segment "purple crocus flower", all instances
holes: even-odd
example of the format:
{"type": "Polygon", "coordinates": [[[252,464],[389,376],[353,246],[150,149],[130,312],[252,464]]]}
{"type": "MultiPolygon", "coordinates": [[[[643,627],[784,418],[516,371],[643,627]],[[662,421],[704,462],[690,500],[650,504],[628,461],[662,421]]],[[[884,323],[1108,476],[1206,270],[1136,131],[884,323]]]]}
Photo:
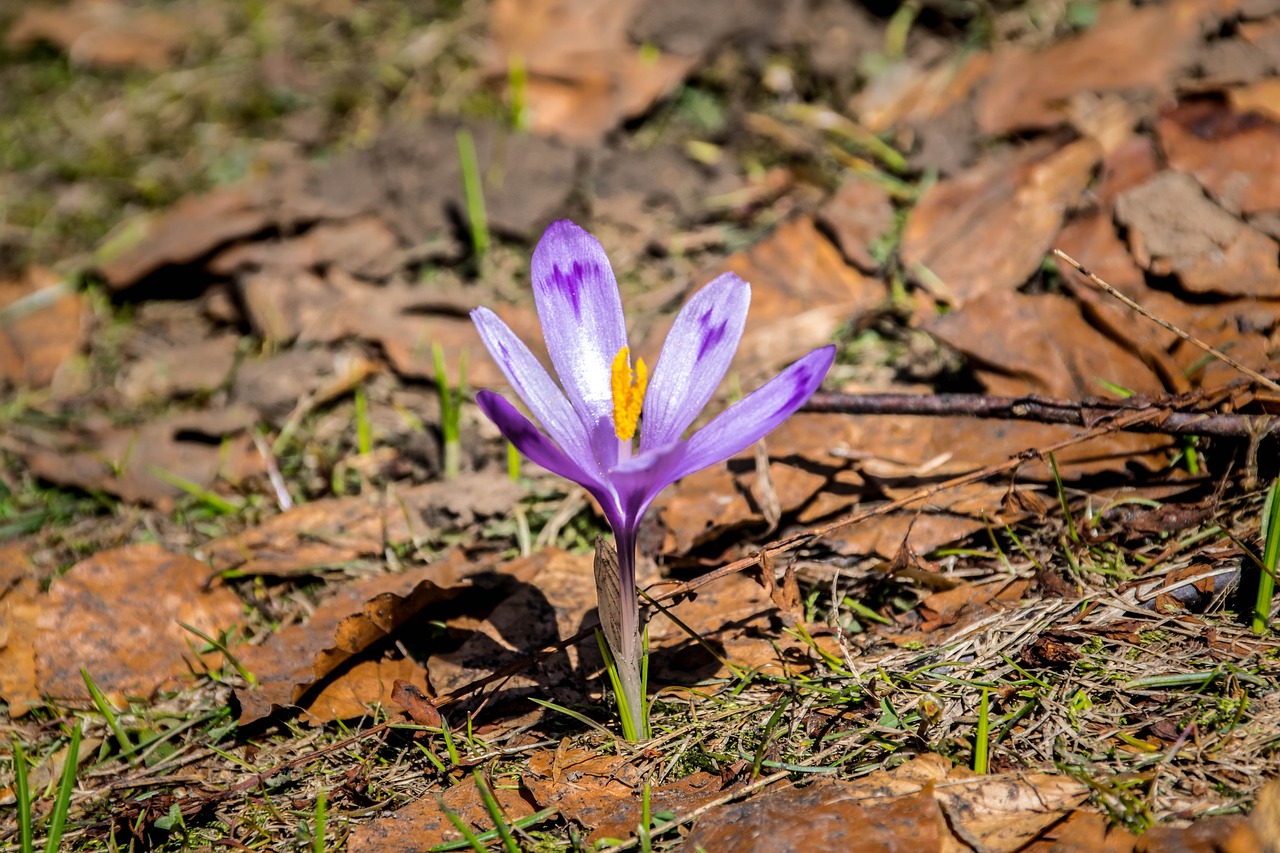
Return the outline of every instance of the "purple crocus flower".
{"type": "MultiPolygon", "coordinates": [[[[560,381],[558,385],[526,345],[489,308],[476,308],[471,314],[480,336],[513,388],[541,424],[542,431],[499,394],[486,390],[477,392],[477,404],[517,449],[537,464],[586,488],[599,502],[615,535],[621,579],[620,626],[624,646],[638,641],[638,610],[634,581],[636,535],[645,512],[661,490],[678,479],[737,454],[770,432],[801,406],[820,385],[834,359],[833,345],[812,351],[686,438],[685,432],[706,405],[725,374],[740,341],[750,301],[750,285],[732,273],[722,274],[696,293],[677,315],[649,381],[643,359],[637,359],[633,370],[618,286],[600,242],[575,224],[564,219],[550,224],[533,254],[531,269],[536,306],[548,352],[560,381]],[[639,448],[633,441],[639,420],[639,448]]],[[[638,650],[613,649],[616,656],[638,662],[638,650]]]]}

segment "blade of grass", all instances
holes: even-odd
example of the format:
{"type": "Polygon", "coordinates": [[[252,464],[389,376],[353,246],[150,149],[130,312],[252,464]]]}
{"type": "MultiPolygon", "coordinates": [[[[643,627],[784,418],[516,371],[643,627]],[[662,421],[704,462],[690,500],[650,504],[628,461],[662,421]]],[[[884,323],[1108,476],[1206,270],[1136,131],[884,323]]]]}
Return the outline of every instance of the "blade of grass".
{"type": "MultiPolygon", "coordinates": [[[[553,806],[512,822],[511,827],[522,830],[539,824],[558,813],[558,809],[553,806]]],[[[433,853],[445,853],[470,847],[470,843],[466,839],[444,843],[428,848],[433,853]]],[[[496,829],[475,836],[477,840],[485,844],[498,839],[498,834],[496,829]]]]}
{"type": "Polygon", "coordinates": [[[1049,453],[1048,457],[1060,505],[1063,511],[1071,542],[1080,542],[1079,535],[1070,508],[1054,453],[1049,453]]]}
{"type": "Polygon", "coordinates": [[[973,757],[973,768],[976,773],[984,774],[988,772],[989,758],[989,715],[990,709],[989,690],[984,688],[981,693],[973,757]]]}
{"type": "MultiPolygon", "coordinates": [[[[443,445],[443,471],[445,479],[454,479],[459,475],[461,458],[460,431],[460,399],[462,395],[462,388],[450,388],[443,348],[437,341],[432,346],[432,357],[441,410],[441,430],[443,445]]],[[[465,377],[465,359],[461,365],[462,377],[465,377]]]]}
{"type": "Polygon", "coordinates": [[[357,450],[362,455],[368,455],[372,450],[371,429],[369,415],[369,407],[367,393],[364,383],[362,382],[357,384],[354,390],[354,397],[355,417],[357,429],[357,450]]]}
{"type": "Polygon", "coordinates": [[[82,726],[78,721],[71,733],[71,739],[67,749],[64,766],[55,801],[50,817],[49,828],[44,853],[54,853],[60,849],[60,844],[69,809],[71,795],[74,788],[78,767],[79,752],[82,734],[82,726]]]}
{"type": "Polygon", "coordinates": [[[316,801],[314,818],[313,849],[314,853],[324,853],[325,849],[326,814],[326,796],[323,787],[318,793],[316,801]]]}
{"type": "Polygon", "coordinates": [[[442,797],[438,797],[437,800],[440,807],[446,816],[463,836],[466,846],[469,846],[478,853],[484,853],[487,848],[461,817],[445,803],[442,797]]]}
{"type": "Polygon", "coordinates": [[[14,784],[19,827],[19,840],[21,853],[33,853],[34,849],[32,821],[32,801],[28,775],[27,760],[20,742],[14,737],[12,745],[15,779],[14,784]]]}
{"type": "Polygon", "coordinates": [[[490,241],[480,173],[472,135],[468,129],[462,128],[457,133],[458,156],[462,175],[473,253],[477,260],[484,256],[488,249],[490,241]]]}
{"type": "Polygon", "coordinates": [[[132,755],[136,748],[120,724],[109,702],[96,685],[85,667],[80,670],[85,684],[98,711],[104,718],[113,735],[120,747],[122,756],[127,759],[132,755]]]}
{"type": "Polygon", "coordinates": [[[1280,477],[1273,484],[1266,501],[1263,512],[1262,535],[1264,541],[1263,562],[1261,570],[1252,626],[1255,633],[1262,633],[1269,629],[1278,560],[1280,560],[1280,477]]]}
{"type": "Polygon", "coordinates": [[[473,768],[473,777],[481,796],[483,803],[493,822],[504,847],[510,853],[520,853],[519,847],[513,835],[499,804],[485,781],[479,768],[473,768]]]}
{"type": "Polygon", "coordinates": [[[178,488],[201,501],[217,512],[224,514],[235,514],[243,510],[245,505],[243,500],[236,502],[229,500],[182,476],[156,466],[150,466],[148,470],[154,476],[178,488]]]}

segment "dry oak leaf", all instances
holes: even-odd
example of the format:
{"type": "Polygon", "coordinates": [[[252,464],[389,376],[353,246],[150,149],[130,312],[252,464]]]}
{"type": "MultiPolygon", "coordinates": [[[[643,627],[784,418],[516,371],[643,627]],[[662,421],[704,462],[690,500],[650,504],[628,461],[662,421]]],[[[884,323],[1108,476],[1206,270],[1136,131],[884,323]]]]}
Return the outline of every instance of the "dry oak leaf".
{"type": "MultiPolygon", "coordinates": [[[[531,756],[521,781],[540,808],[556,807],[563,816],[589,829],[588,841],[594,842],[607,838],[625,838],[633,834],[641,820],[642,808],[641,795],[643,782],[639,771],[627,758],[573,746],[565,739],[556,751],[544,750],[531,756]]],[[[687,812],[721,795],[720,779],[700,770],[686,778],[653,787],[650,793],[650,812],[668,811],[687,812]]]]}
{"type": "Polygon", "coordinates": [[[195,37],[195,30],[188,18],[173,13],[137,8],[115,0],[78,0],[67,6],[29,4],[11,26],[5,42],[12,48],[22,48],[38,42],[48,42],[66,51],[73,65],[109,68],[141,68],[153,71],[162,71],[172,66],[175,58],[195,37]]]}
{"type": "MultiPolygon", "coordinates": [[[[521,580],[514,591],[494,607],[458,649],[429,658],[428,670],[433,687],[440,693],[449,693],[579,631],[588,613],[595,609],[595,584],[592,554],[569,554],[554,547],[504,564],[502,571],[521,580]]],[[[536,693],[553,696],[560,703],[583,701],[586,678],[580,672],[601,664],[594,639],[588,639],[502,681],[502,695],[536,693]]]]}
{"type": "Polygon", "coordinates": [[[1172,168],[1193,175],[1224,209],[1233,213],[1252,214],[1280,210],[1280,119],[1252,112],[1241,112],[1212,101],[1191,101],[1164,113],[1158,121],[1157,130],[1161,146],[1172,168]]]}
{"type": "Polygon", "coordinates": [[[1078,92],[1114,92],[1143,94],[1150,103],[1172,90],[1175,75],[1192,57],[1192,51],[1200,39],[1202,20],[1228,11],[1229,0],[1175,0],[1171,3],[1133,7],[1123,4],[1102,5],[1097,23],[1086,32],[1043,49],[1010,45],[997,51],[975,108],[980,130],[992,136],[1019,130],[1049,127],[1066,122],[1067,106],[1078,92]]]}
{"type": "Polygon", "coordinates": [[[1037,773],[982,777],[930,753],[889,771],[879,771],[854,782],[824,779],[805,788],[775,788],[738,803],[720,807],[704,816],[681,848],[752,851],[843,851],[851,849],[919,853],[973,849],[975,841],[991,853],[1014,853],[1088,797],[1087,788],[1070,778],[1037,773]],[[805,814],[805,821],[794,820],[797,813],[805,814]]]}
{"type": "Polygon", "coordinates": [[[894,210],[889,194],[879,185],[870,180],[855,176],[846,180],[832,198],[828,200],[818,212],[818,222],[831,233],[845,258],[863,271],[871,272],[880,266],[871,253],[872,246],[889,232],[893,224],[894,210]]]}
{"type": "Polygon", "coordinates": [[[186,198],[162,213],[131,223],[99,250],[99,268],[112,290],[123,290],[164,267],[185,265],[201,259],[225,244],[261,232],[272,223],[272,218],[256,194],[247,188],[227,187],[186,198]]]}
{"type": "Polygon", "coordinates": [[[926,282],[940,281],[944,292],[937,296],[958,306],[989,291],[1013,290],[1027,281],[1040,266],[1069,209],[1075,206],[1089,183],[1102,152],[1094,141],[1083,139],[1061,146],[1046,140],[990,156],[966,172],[932,186],[909,214],[900,251],[906,268],[926,282]]]}
{"type": "Polygon", "coordinates": [[[1026,295],[1012,291],[990,291],[931,323],[928,330],[947,345],[965,354],[973,363],[980,379],[991,394],[1010,396],[1037,394],[1074,400],[1111,394],[1109,386],[1118,386],[1136,393],[1162,393],[1165,389],[1157,376],[1136,356],[1088,324],[1075,301],[1056,294],[1026,295]]]}
{"type": "Polygon", "coordinates": [[[489,29],[495,45],[489,71],[496,79],[508,79],[513,62],[523,63],[528,74],[524,94],[533,131],[580,143],[594,144],[623,120],[641,114],[676,87],[694,66],[696,60],[650,51],[643,52],[627,37],[627,28],[638,5],[637,0],[498,0],[490,6],[489,29]]]}
{"type": "MultiPolygon", "coordinates": [[[[392,813],[354,827],[345,847],[351,853],[419,853],[438,845],[461,840],[462,836],[445,813],[445,806],[460,817],[478,834],[493,829],[493,822],[473,777],[466,776],[442,794],[427,794],[392,813]]],[[[495,784],[493,780],[488,784],[508,823],[527,817],[534,811],[516,787],[506,784],[495,784]]]]}
{"type": "MultiPolygon", "coordinates": [[[[351,584],[320,603],[307,622],[284,627],[260,646],[236,649],[241,664],[255,676],[255,685],[235,691],[241,706],[240,723],[257,721],[282,708],[305,707],[316,689],[343,677],[352,668],[345,665],[372,645],[388,637],[427,606],[454,597],[465,588],[466,582],[459,579],[452,561],[445,560],[402,573],[377,577],[351,584]]],[[[367,702],[389,699],[394,679],[404,674],[378,674],[385,682],[385,691],[367,697],[367,702]]],[[[356,671],[367,686],[366,672],[356,671]]]]}
{"type": "Polygon", "coordinates": [[[0,546],[0,696],[8,705],[11,718],[21,717],[38,698],[36,666],[36,626],[43,595],[40,582],[33,572],[24,545],[19,542],[0,546]]]}
{"type": "Polygon", "coordinates": [[[1137,187],[1121,194],[1116,201],[1116,219],[1128,227],[1129,246],[1139,264],[1156,275],[1176,275],[1183,287],[1191,292],[1276,298],[1280,298],[1280,245],[1260,232],[1248,226],[1206,197],[1194,177],[1168,170],[1137,187]]]}
{"type": "Polygon", "coordinates": [[[98,418],[67,434],[55,436],[49,446],[31,446],[22,455],[34,473],[52,482],[111,492],[128,501],[166,507],[186,491],[174,482],[175,477],[211,490],[220,479],[236,483],[261,472],[264,466],[248,432],[255,420],[253,411],[234,405],[220,410],[180,412],[134,427],[119,427],[98,418]]]}
{"type": "Polygon", "coordinates": [[[226,587],[208,584],[208,567],[189,556],[171,553],[154,544],[139,544],[102,552],[80,562],[52,583],[37,619],[37,669],[39,690],[47,696],[85,700],[89,698],[81,672],[82,667],[108,696],[148,696],[199,668],[190,647],[201,640],[181,626],[181,622],[213,637],[239,621],[243,606],[238,596],[226,587]]]}
{"type": "Polygon", "coordinates": [[[37,267],[26,271],[21,280],[0,283],[0,384],[42,388],[53,383],[60,369],[79,349],[83,340],[85,315],[83,297],[46,269],[37,267]]]}
{"type": "Polygon", "coordinates": [[[447,482],[441,481],[378,494],[324,499],[295,507],[242,532],[206,542],[196,553],[219,572],[234,569],[244,575],[293,575],[320,571],[363,557],[381,555],[386,548],[421,538],[442,527],[465,527],[478,519],[505,515],[521,496],[521,488],[506,478],[495,478],[491,475],[468,474],[447,482]]]}

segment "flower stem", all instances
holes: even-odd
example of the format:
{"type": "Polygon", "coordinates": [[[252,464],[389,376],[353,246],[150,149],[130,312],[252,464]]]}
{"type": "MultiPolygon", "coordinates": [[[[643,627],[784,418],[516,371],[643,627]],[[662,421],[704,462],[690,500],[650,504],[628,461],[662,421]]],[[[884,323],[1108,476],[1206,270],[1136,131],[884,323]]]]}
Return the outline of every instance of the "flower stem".
{"type": "Polygon", "coordinates": [[[616,550],[599,537],[596,544],[595,572],[601,625],[612,660],[615,690],[624,722],[624,732],[630,740],[643,740],[648,738],[647,711],[643,673],[644,653],[641,644],[638,603],[635,587],[635,531],[615,530],[616,550]]]}

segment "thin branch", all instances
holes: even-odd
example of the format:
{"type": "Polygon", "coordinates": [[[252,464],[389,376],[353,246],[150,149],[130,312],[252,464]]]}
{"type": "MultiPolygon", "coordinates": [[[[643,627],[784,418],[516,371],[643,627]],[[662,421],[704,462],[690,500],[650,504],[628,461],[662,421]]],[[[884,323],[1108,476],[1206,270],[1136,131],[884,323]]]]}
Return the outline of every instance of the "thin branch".
{"type": "Polygon", "coordinates": [[[804,411],[861,415],[963,416],[987,419],[1013,420],[1092,427],[1112,421],[1127,413],[1146,412],[1153,418],[1129,423],[1123,430],[1131,432],[1254,439],[1280,432],[1280,417],[1265,414],[1213,413],[1180,411],[1163,399],[1136,401],[1095,399],[1075,401],[1034,396],[1002,397],[968,394],[861,394],[817,393],[804,407],[804,411]]]}

